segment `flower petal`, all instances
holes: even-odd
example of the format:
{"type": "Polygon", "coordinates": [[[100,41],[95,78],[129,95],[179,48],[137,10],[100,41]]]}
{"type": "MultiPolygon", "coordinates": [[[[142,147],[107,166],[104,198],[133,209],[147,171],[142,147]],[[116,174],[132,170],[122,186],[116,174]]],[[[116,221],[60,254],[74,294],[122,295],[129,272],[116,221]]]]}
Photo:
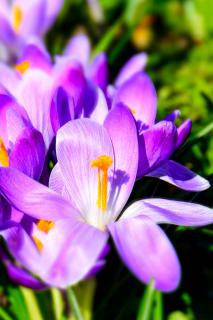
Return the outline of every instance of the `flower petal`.
{"type": "Polygon", "coordinates": [[[0,81],[3,86],[9,91],[15,95],[16,90],[18,85],[20,81],[19,75],[15,72],[15,70],[3,63],[0,63],[0,81]]]}
{"type": "Polygon", "coordinates": [[[37,35],[41,35],[42,31],[42,27],[45,17],[46,1],[40,0],[33,0],[29,1],[25,0],[16,0],[13,2],[19,6],[22,12],[22,18],[23,16],[18,32],[22,37],[29,38],[29,36],[37,35]]]}
{"type": "Polygon", "coordinates": [[[31,43],[32,44],[28,44],[24,49],[20,58],[18,59],[17,64],[20,64],[27,61],[28,63],[29,61],[29,68],[37,68],[42,70],[48,73],[50,73],[51,69],[51,60],[49,55],[47,51],[41,50],[41,48],[40,47],[36,45],[31,43]]]}
{"type": "Polygon", "coordinates": [[[38,262],[40,260],[39,253],[33,241],[30,237],[19,224],[13,223],[5,223],[2,227],[1,225],[0,233],[3,237],[5,241],[10,252],[14,258],[26,268],[30,270],[34,273],[37,273],[39,269],[38,262]]]}
{"type": "Polygon", "coordinates": [[[62,220],[55,223],[55,226],[50,231],[44,245],[42,256],[43,256],[42,263],[43,265],[47,265],[47,268],[43,270],[42,279],[44,280],[52,286],[56,286],[62,288],[72,285],[83,279],[93,267],[96,263],[107,242],[108,234],[84,223],[76,222],[70,222],[70,220],[62,220]]]}
{"type": "Polygon", "coordinates": [[[197,192],[198,191],[202,191],[208,189],[210,186],[209,182],[205,179],[187,168],[176,162],[171,160],[168,160],[157,168],[152,171],[148,173],[148,176],[155,177],[159,178],[184,190],[197,192]]]}
{"type": "Polygon", "coordinates": [[[91,79],[93,83],[99,87],[104,91],[106,90],[106,87],[108,83],[108,71],[107,58],[105,53],[99,53],[101,54],[97,55],[91,64],[89,68],[89,79],[91,79]]]}
{"type": "Polygon", "coordinates": [[[45,147],[43,139],[41,133],[36,130],[32,128],[25,128],[21,133],[18,138],[10,155],[10,166],[17,169],[21,171],[30,177],[34,179],[39,180],[41,174],[43,169],[45,158],[45,147]]]}
{"type": "Polygon", "coordinates": [[[169,121],[161,121],[155,125],[139,134],[139,155],[138,172],[137,174],[138,178],[142,177],[161,164],[161,163],[169,158],[175,149],[176,142],[177,136],[176,128],[173,122],[169,121]]]}
{"type": "Polygon", "coordinates": [[[87,94],[84,98],[85,101],[84,106],[84,117],[88,117],[93,120],[99,123],[99,124],[103,124],[106,117],[108,113],[108,107],[107,102],[105,96],[103,92],[100,88],[93,87],[87,94]]]}
{"type": "Polygon", "coordinates": [[[86,87],[87,82],[84,73],[84,71],[81,65],[78,61],[71,59],[65,58],[61,58],[55,66],[54,70],[55,78],[54,84],[55,88],[62,86],[73,100],[74,101],[75,111],[75,116],[77,117],[81,114],[82,108],[82,102],[84,91],[86,87]]]}
{"type": "Polygon", "coordinates": [[[175,290],[179,284],[180,278],[180,267],[178,259],[174,249],[164,232],[153,222],[149,218],[140,216],[129,219],[125,219],[109,225],[109,229],[119,254],[124,262],[134,275],[140,280],[148,284],[152,278],[155,282],[155,288],[164,292],[175,290]]]}
{"type": "Polygon", "coordinates": [[[16,36],[10,24],[8,19],[0,12],[0,31],[1,29],[0,36],[0,41],[1,41],[7,45],[11,47],[13,47],[14,43],[16,43],[16,36]]]}
{"type": "Polygon", "coordinates": [[[25,73],[19,86],[17,94],[17,98],[20,104],[24,106],[35,129],[41,132],[44,138],[45,144],[47,149],[48,149],[53,137],[53,131],[50,119],[50,109],[53,92],[51,78],[45,73],[40,70],[36,69],[32,69],[25,73]]]}
{"type": "Polygon", "coordinates": [[[56,163],[56,164],[53,168],[50,175],[49,181],[49,185],[50,189],[51,189],[60,194],[62,194],[62,189],[63,191],[64,184],[61,171],[58,163],[56,163]]]}
{"type": "Polygon", "coordinates": [[[157,104],[157,98],[155,89],[153,84],[150,78],[144,73],[141,72],[136,74],[129,79],[120,86],[115,94],[113,102],[113,106],[120,102],[124,103],[134,114],[135,119],[148,126],[153,125],[155,121],[157,104]]]}
{"type": "Polygon", "coordinates": [[[177,149],[184,143],[191,131],[192,123],[193,122],[189,119],[188,119],[185,121],[179,126],[177,130],[178,134],[178,138],[177,140],[176,147],[177,149]]]}
{"type": "Polygon", "coordinates": [[[50,112],[51,121],[54,132],[56,133],[59,128],[69,121],[69,120],[74,119],[74,103],[73,99],[69,97],[66,91],[61,87],[59,87],[56,91],[54,96],[52,100],[50,112]]]}
{"type": "Polygon", "coordinates": [[[207,207],[197,204],[186,202],[176,201],[164,199],[153,198],[134,202],[123,214],[121,219],[128,219],[135,216],[140,215],[144,215],[148,217],[157,223],[166,223],[185,226],[200,226],[207,225],[213,223],[213,210],[207,207]]]}
{"type": "Polygon", "coordinates": [[[86,34],[78,34],[74,36],[73,36],[68,43],[65,49],[64,54],[68,56],[76,59],[82,63],[84,65],[86,65],[89,59],[90,51],[90,44],[89,39],[86,34]]]}
{"type": "Polygon", "coordinates": [[[127,61],[120,71],[115,81],[115,85],[118,87],[122,85],[123,83],[129,79],[135,74],[144,70],[145,67],[147,62],[147,54],[142,52],[143,53],[140,53],[136,54],[127,61]]]}
{"type": "Polygon", "coordinates": [[[79,215],[76,210],[72,207],[71,203],[67,201],[58,194],[46,187],[30,178],[16,169],[0,167],[0,192],[10,203],[13,206],[18,210],[38,219],[41,219],[53,221],[64,218],[70,218],[75,217],[79,218],[79,215]]]}
{"type": "Polygon", "coordinates": [[[6,266],[8,275],[12,281],[19,285],[35,290],[42,290],[47,289],[47,285],[46,285],[39,280],[34,277],[29,273],[23,269],[12,264],[7,262],[6,266]]]}
{"type": "Polygon", "coordinates": [[[137,132],[135,122],[130,110],[121,104],[113,108],[109,113],[104,123],[104,125],[108,132],[112,141],[115,157],[115,169],[113,178],[114,178],[111,186],[109,202],[109,208],[110,206],[114,218],[116,218],[126,203],[129,197],[135,182],[138,164],[138,147],[137,132]]]}
{"type": "Polygon", "coordinates": [[[44,1],[46,2],[45,18],[43,22],[43,25],[42,30],[45,34],[52,25],[57,17],[62,6],[64,2],[63,0],[53,0],[55,1],[49,0],[44,1]]]}
{"type": "Polygon", "coordinates": [[[15,100],[8,94],[0,94],[0,135],[4,142],[5,145],[9,150],[11,146],[10,143],[14,144],[17,137],[20,133],[23,128],[32,126],[31,125],[31,123],[27,114],[23,107],[19,106],[15,100]]]}
{"type": "Polygon", "coordinates": [[[56,139],[56,151],[59,165],[66,188],[72,199],[73,203],[79,210],[87,221],[92,224],[97,225],[98,218],[99,216],[102,220],[104,215],[100,213],[97,206],[98,184],[98,176],[97,169],[91,167],[91,161],[96,160],[99,156],[104,155],[112,157],[113,161],[114,161],[113,149],[111,141],[106,129],[98,124],[88,119],[81,119],[68,122],[58,131],[56,139]]]}

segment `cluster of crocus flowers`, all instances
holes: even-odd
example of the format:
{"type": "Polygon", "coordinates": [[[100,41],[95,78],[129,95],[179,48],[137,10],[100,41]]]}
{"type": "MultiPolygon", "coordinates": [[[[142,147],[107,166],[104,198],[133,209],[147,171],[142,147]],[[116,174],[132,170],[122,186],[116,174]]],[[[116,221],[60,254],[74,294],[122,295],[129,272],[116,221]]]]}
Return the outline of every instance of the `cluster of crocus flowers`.
{"type": "Polygon", "coordinates": [[[146,176],[157,177],[185,190],[202,191],[209,187],[208,181],[178,163],[170,159],[172,155],[186,139],[191,129],[191,120],[186,120],[178,129],[174,123],[180,112],[175,111],[160,122],[156,122],[157,102],[157,95],[152,81],[144,71],[147,57],[143,52],[133,56],[121,70],[112,85],[108,83],[107,59],[104,53],[99,54],[94,60],[90,61],[90,46],[86,35],[78,35],[70,40],[64,53],[53,62],[45,49],[33,44],[26,46],[13,68],[2,63],[0,77],[0,183],[1,203],[0,214],[0,232],[14,261],[2,247],[1,256],[12,279],[29,287],[42,288],[46,286],[67,287],[95,274],[104,266],[109,248],[108,238],[112,237],[115,246],[123,262],[138,279],[146,283],[154,278],[156,288],[165,291],[174,290],[178,285],[180,278],[180,266],[175,250],[159,224],[166,223],[188,226],[200,226],[212,223],[213,213],[211,209],[198,204],[154,198],[139,200],[127,207],[127,203],[136,181],[146,176]]]}

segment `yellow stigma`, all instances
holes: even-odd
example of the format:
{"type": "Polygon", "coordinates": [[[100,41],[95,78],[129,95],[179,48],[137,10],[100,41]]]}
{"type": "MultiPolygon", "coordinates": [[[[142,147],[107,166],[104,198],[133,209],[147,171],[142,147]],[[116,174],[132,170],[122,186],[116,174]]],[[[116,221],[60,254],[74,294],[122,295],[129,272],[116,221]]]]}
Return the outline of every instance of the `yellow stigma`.
{"type": "Polygon", "coordinates": [[[8,167],[9,165],[9,157],[5,146],[2,139],[1,138],[0,136],[0,165],[2,165],[4,167],[8,167]]]}
{"type": "Polygon", "coordinates": [[[52,221],[43,220],[39,220],[37,224],[38,229],[44,232],[44,233],[48,233],[54,226],[54,222],[52,221]]]}
{"type": "Polygon", "coordinates": [[[92,168],[97,168],[98,170],[98,188],[97,205],[99,209],[103,212],[105,212],[107,209],[107,204],[108,184],[108,170],[110,166],[111,166],[113,162],[112,157],[104,155],[102,155],[97,158],[98,159],[92,160],[90,164],[92,168]]]}
{"type": "Polygon", "coordinates": [[[18,5],[14,5],[12,11],[12,26],[15,32],[19,32],[20,28],[23,18],[23,12],[20,6],[18,5]]]}
{"type": "Polygon", "coordinates": [[[41,241],[35,236],[33,236],[33,239],[38,250],[41,251],[42,251],[43,247],[43,245],[41,241]]]}
{"type": "Polygon", "coordinates": [[[15,65],[15,69],[21,73],[22,74],[24,74],[30,67],[30,63],[29,61],[25,61],[19,64],[15,65]]]}

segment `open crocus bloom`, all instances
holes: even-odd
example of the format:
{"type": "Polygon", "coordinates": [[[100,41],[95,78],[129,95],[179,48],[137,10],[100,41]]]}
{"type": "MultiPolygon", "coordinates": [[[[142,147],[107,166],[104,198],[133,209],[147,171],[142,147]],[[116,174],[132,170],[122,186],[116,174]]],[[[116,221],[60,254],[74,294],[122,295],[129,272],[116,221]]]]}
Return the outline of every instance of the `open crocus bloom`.
{"type": "Polygon", "coordinates": [[[29,41],[36,43],[42,46],[41,37],[46,33],[53,23],[63,3],[63,0],[30,0],[32,1],[24,0],[15,0],[11,1],[7,0],[0,0],[0,27],[1,31],[0,36],[0,42],[8,48],[10,53],[15,56],[19,54],[20,52],[29,41]]]}
{"type": "Polygon", "coordinates": [[[44,238],[41,234],[34,234],[41,243],[35,255],[28,259],[24,250],[31,250],[36,251],[35,243],[31,237],[22,231],[25,241],[17,243],[14,236],[10,242],[11,233],[3,231],[1,233],[10,244],[10,249],[13,255],[27,268],[38,274],[42,279],[48,283],[62,287],[75,283],[85,277],[88,272],[96,265],[106,245],[109,233],[112,237],[119,254],[124,262],[137,278],[146,283],[154,279],[156,288],[165,291],[170,291],[176,288],[180,279],[180,266],[174,249],[163,231],[157,224],[162,223],[197,226],[213,223],[213,213],[211,209],[197,204],[187,203],[161,199],[150,199],[138,201],[122,212],[132,190],[136,178],[138,166],[138,142],[136,126],[132,114],[126,107],[119,105],[110,112],[102,126],[88,119],[82,119],[69,122],[58,131],[56,148],[58,163],[53,169],[50,180],[50,186],[54,192],[15,170],[4,168],[0,168],[0,191],[10,202],[14,206],[28,215],[54,223],[44,238]],[[19,185],[22,180],[22,193],[19,192],[19,185]],[[33,261],[39,257],[39,265],[33,261]]]}

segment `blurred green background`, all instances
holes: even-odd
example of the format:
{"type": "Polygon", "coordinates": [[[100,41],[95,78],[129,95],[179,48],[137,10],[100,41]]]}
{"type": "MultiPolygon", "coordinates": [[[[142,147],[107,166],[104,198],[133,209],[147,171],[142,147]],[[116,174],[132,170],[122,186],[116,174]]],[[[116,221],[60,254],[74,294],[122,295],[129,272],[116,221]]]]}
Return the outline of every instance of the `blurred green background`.
{"type": "MultiPolygon", "coordinates": [[[[158,92],[158,118],[161,119],[172,110],[181,109],[181,121],[188,117],[193,120],[192,134],[183,147],[174,155],[175,159],[213,182],[213,21],[212,17],[213,9],[213,0],[207,0],[89,0],[65,0],[64,6],[54,26],[47,37],[47,46],[53,55],[61,53],[70,36],[78,32],[86,32],[91,40],[93,57],[100,51],[106,51],[109,61],[111,82],[120,68],[132,54],[145,50],[149,55],[147,71],[153,80],[158,92]]],[[[157,307],[162,307],[164,311],[154,312],[150,319],[157,320],[213,320],[213,265],[212,260],[213,243],[213,230],[210,226],[198,229],[192,228],[171,227],[164,227],[179,255],[182,267],[182,281],[178,290],[172,294],[156,295],[157,307]]],[[[81,303],[85,305],[87,310],[87,319],[102,320],[121,320],[140,319],[139,311],[145,287],[135,279],[121,263],[112,245],[106,268],[99,273],[96,283],[92,282],[88,285],[82,284],[77,290],[81,303]],[[89,297],[81,299],[82,292],[89,297]],[[93,305],[93,310],[91,318],[91,305],[93,305]]],[[[213,207],[213,188],[198,194],[184,192],[163,182],[157,182],[152,179],[146,178],[137,183],[130,201],[151,195],[197,202],[213,207]]],[[[12,319],[25,320],[38,319],[28,314],[23,304],[24,293],[7,279],[5,275],[5,280],[0,279],[0,307],[8,309],[12,319]]],[[[36,294],[46,319],[54,319],[51,309],[51,302],[53,298],[53,292],[36,294]]],[[[0,311],[0,319],[10,320],[2,316],[0,311]]],[[[0,272],[5,274],[4,267],[0,272]]]]}

